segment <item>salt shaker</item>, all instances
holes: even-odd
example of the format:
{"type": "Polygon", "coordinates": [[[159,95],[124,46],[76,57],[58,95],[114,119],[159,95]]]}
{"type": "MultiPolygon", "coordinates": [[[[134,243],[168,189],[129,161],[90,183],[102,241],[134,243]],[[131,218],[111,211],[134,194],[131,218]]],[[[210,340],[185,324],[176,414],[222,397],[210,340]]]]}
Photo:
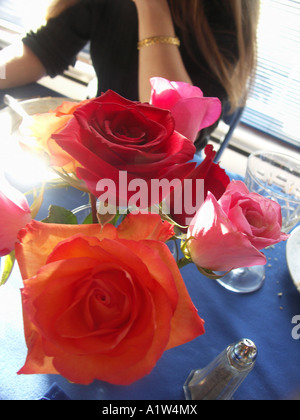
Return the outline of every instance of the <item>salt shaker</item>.
{"type": "Polygon", "coordinates": [[[184,391],[187,400],[228,400],[232,399],[234,394],[237,389],[254,367],[257,356],[257,349],[254,343],[248,339],[243,339],[238,342],[230,345],[215,359],[209,365],[203,369],[195,370],[191,372],[184,385],[184,391]]]}

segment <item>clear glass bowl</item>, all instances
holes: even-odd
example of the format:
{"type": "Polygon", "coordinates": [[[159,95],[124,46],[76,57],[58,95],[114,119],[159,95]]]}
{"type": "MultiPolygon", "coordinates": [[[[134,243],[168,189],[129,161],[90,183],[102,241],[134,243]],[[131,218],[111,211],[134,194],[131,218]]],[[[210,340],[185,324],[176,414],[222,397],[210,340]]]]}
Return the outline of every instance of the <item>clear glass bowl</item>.
{"type": "MultiPolygon", "coordinates": [[[[300,161],[292,157],[282,154],[274,152],[262,152],[258,151],[250,155],[248,159],[245,182],[250,192],[255,192],[279,203],[282,211],[282,231],[288,233],[297,225],[300,220],[300,161]]],[[[231,291],[238,293],[249,293],[260,289],[264,283],[265,277],[265,266],[255,266],[253,267],[235,269],[218,281],[222,286],[231,291]]]]}
{"type": "Polygon", "coordinates": [[[245,182],[250,191],[259,193],[261,195],[276,201],[280,204],[282,212],[283,224],[283,231],[287,233],[291,231],[297,224],[300,220],[300,161],[289,156],[283,154],[272,152],[257,152],[249,155],[245,182]]]}

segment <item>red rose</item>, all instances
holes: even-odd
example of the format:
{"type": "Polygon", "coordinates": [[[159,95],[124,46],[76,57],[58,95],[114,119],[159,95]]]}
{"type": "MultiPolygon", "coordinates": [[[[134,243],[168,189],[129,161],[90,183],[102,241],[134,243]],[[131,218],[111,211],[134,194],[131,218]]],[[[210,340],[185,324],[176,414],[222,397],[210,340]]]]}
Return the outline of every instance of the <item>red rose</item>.
{"type": "Polygon", "coordinates": [[[165,350],[185,343],[204,333],[203,322],[193,305],[175,261],[168,248],[160,239],[165,240],[172,233],[167,225],[156,215],[147,215],[154,233],[148,231],[142,232],[139,228],[144,222],[145,214],[141,219],[136,215],[137,225],[131,221],[119,230],[108,224],[102,228],[98,225],[51,225],[34,221],[21,232],[16,251],[17,258],[24,281],[22,296],[25,333],[28,352],[25,364],[18,374],[60,374],[75,383],[88,384],[97,379],[115,384],[126,385],[141,378],[150,372],[165,350]],[[130,240],[136,225],[138,238],[146,235],[147,240],[130,240]]]}
{"type": "MultiPolygon", "coordinates": [[[[146,182],[150,193],[151,179],[181,179],[194,168],[195,163],[187,163],[193,158],[195,151],[193,143],[174,130],[174,119],[169,111],[160,109],[148,104],[130,101],[110,90],[98,98],[94,99],[74,112],[74,117],[65,128],[52,136],[58,145],[79,162],[83,168],[77,168],[77,176],[84,180],[91,193],[98,197],[97,184],[102,179],[111,179],[117,187],[116,196],[120,198],[124,192],[119,190],[119,171],[127,171],[128,182],[138,179],[146,182]]],[[[128,192],[125,197],[129,200],[133,193],[128,192]]],[[[149,202],[149,205],[158,203],[149,202]]]]}
{"type": "Polygon", "coordinates": [[[212,145],[208,145],[205,149],[206,158],[186,176],[179,188],[175,188],[171,193],[169,207],[170,205],[170,214],[173,220],[182,226],[187,226],[193,218],[205,200],[209,191],[213,194],[217,200],[223,195],[230,182],[230,179],[224,170],[219,165],[214,163],[214,159],[216,154],[212,145]],[[197,190],[197,180],[203,180],[202,191],[197,190]],[[196,206],[199,196],[200,198],[199,208],[196,206]],[[175,209],[183,209],[180,212],[175,209]],[[191,209],[194,212],[190,213],[191,209]]]}

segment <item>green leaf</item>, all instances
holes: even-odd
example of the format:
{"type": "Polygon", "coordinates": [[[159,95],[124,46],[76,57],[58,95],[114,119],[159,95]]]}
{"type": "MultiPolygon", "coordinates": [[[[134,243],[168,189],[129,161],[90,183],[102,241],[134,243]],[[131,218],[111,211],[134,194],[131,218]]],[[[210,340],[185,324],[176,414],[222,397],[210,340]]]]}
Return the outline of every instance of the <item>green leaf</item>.
{"type": "Polygon", "coordinates": [[[91,212],[85,219],[83,222],[83,224],[93,224],[93,216],[91,212]]]}
{"type": "Polygon", "coordinates": [[[12,252],[4,257],[4,265],[3,269],[1,273],[0,282],[0,286],[4,285],[6,283],[10,276],[14,266],[15,260],[15,251],[12,251],[12,252]]]}
{"type": "Polygon", "coordinates": [[[77,217],[70,211],[62,207],[54,205],[49,206],[49,213],[48,217],[41,221],[45,223],[68,224],[77,224],[77,217]]]}

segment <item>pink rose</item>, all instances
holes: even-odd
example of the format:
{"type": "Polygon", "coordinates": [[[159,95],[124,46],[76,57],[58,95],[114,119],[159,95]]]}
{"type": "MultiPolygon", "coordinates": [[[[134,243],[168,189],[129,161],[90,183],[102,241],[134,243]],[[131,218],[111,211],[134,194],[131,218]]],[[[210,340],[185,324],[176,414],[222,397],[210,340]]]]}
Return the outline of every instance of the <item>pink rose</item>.
{"type": "Polygon", "coordinates": [[[232,181],[219,201],[210,193],[190,224],[188,231],[188,238],[193,238],[188,243],[188,250],[193,261],[197,266],[214,271],[227,271],[241,267],[248,267],[266,264],[266,256],[259,250],[287,239],[288,235],[281,232],[282,225],[281,210],[279,204],[256,193],[250,193],[244,183],[240,181],[232,181]]]}
{"type": "Polygon", "coordinates": [[[220,118],[222,109],[221,103],[219,98],[203,97],[203,93],[200,88],[183,82],[171,82],[160,77],[150,78],[152,89],[150,103],[157,107],[170,110],[175,120],[175,130],[194,142],[196,139],[199,131],[214,124],[220,118]]]}
{"type": "Polygon", "coordinates": [[[10,185],[7,181],[2,179],[0,186],[0,257],[7,255],[14,250],[16,240],[18,233],[25,225],[31,221],[31,212],[27,201],[24,195],[10,185]]]}
{"type": "Polygon", "coordinates": [[[246,235],[252,244],[256,248],[260,250],[287,239],[290,236],[282,232],[282,219],[281,208],[279,204],[273,200],[268,199],[257,193],[250,192],[245,184],[240,181],[232,181],[219,201],[222,208],[225,212],[232,223],[242,232],[246,235]]]}

